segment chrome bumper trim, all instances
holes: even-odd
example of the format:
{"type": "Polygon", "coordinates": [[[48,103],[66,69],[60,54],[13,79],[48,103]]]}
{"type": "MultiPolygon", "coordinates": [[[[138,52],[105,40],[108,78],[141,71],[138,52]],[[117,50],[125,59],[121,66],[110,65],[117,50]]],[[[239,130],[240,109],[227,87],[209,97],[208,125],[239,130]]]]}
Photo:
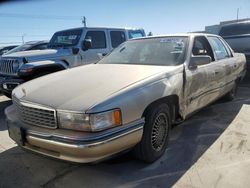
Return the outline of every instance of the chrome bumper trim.
{"type": "Polygon", "coordinates": [[[97,136],[90,137],[84,138],[77,138],[70,136],[66,136],[55,134],[50,134],[38,132],[31,130],[27,130],[26,134],[29,136],[37,137],[43,139],[50,140],[67,144],[81,144],[89,146],[98,145],[114,140],[132,133],[142,129],[145,122],[143,117],[142,119],[137,120],[129,124],[125,127],[118,130],[114,130],[110,129],[110,131],[104,133],[104,134],[97,136]]]}

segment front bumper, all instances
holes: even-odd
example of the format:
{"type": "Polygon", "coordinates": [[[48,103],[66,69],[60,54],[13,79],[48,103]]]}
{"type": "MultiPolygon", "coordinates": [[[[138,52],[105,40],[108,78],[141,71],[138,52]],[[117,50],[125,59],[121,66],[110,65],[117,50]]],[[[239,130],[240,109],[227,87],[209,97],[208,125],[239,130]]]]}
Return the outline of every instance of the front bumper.
{"type": "Polygon", "coordinates": [[[141,119],[127,125],[124,125],[118,128],[108,130],[100,132],[94,133],[88,133],[66,130],[59,129],[55,130],[49,130],[44,128],[24,125],[17,120],[16,115],[14,108],[10,105],[5,111],[9,133],[10,137],[20,146],[25,149],[48,156],[55,158],[69,161],[73,162],[86,163],[102,160],[123,151],[133,147],[141,140],[143,132],[144,119],[141,119]]]}
{"type": "Polygon", "coordinates": [[[26,81],[22,79],[18,79],[9,77],[0,77],[0,88],[1,92],[9,94],[11,94],[13,89],[19,85],[25,82],[26,81]]]}

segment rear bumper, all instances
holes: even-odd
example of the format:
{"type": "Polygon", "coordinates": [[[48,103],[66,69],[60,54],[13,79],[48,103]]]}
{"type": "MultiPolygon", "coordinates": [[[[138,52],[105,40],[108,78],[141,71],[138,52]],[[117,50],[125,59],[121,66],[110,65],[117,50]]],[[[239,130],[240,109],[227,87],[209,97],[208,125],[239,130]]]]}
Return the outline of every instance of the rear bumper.
{"type": "MultiPolygon", "coordinates": [[[[19,146],[25,149],[38,153],[51,157],[55,158],[69,161],[73,162],[86,163],[102,160],[123,151],[133,147],[141,140],[143,132],[144,119],[138,120],[127,125],[123,125],[121,129],[115,131],[111,129],[105,132],[105,134],[99,133],[93,133],[93,136],[78,136],[73,137],[66,134],[62,135],[52,133],[32,130],[32,128],[28,128],[23,125],[12,120],[9,114],[12,111],[7,109],[6,111],[7,123],[10,136],[19,146]],[[13,130],[18,130],[19,134],[13,130]]],[[[64,133],[67,133],[67,130],[63,130],[64,133]]]]}

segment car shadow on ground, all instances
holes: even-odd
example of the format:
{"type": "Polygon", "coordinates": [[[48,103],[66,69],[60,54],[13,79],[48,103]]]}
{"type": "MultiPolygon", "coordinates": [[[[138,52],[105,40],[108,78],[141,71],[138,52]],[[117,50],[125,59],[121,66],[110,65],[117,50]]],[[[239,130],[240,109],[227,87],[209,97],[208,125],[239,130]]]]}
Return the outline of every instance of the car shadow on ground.
{"type": "Polygon", "coordinates": [[[172,187],[182,176],[202,155],[212,145],[231,123],[237,115],[243,104],[250,104],[250,100],[248,96],[250,89],[246,87],[241,87],[237,98],[232,102],[226,102],[221,100],[207,107],[193,116],[183,123],[173,128],[169,142],[169,147],[164,156],[157,161],[151,164],[146,164],[135,159],[130,152],[118,157],[96,164],[81,165],[64,162],[43,157],[26,152],[17,147],[14,147],[1,153],[0,156],[0,187],[26,187],[27,185],[30,187],[120,187],[172,187]]]}

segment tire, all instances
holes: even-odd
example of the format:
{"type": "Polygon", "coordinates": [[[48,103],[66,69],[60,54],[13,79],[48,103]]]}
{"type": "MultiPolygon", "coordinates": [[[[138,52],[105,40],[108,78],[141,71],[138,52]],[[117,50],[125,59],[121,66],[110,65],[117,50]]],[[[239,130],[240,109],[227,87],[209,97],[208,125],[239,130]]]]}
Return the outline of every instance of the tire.
{"type": "Polygon", "coordinates": [[[225,99],[226,101],[230,101],[234,100],[235,97],[237,93],[238,86],[237,82],[235,82],[233,88],[222,98],[225,99]]]}
{"type": "Polygon", "coordinates": [[[38,78],[44,76],[48,74],[50,74],[50,72],[43,72],[36,74],[32,79],[38,78]]]}
{"type": "Polygon", "coordinates": [[[154,162],[162,156],[167,148],[168,142],[169,133],[171,125],[171,121],[169,107],[167,104],[161,103],[163,104],[158,104],[154,105],[147,110],[145,114],[145,122],[142,139],[136,146],[134,150],[135,157],[145,162],[150,163],[154,162]]]}
{"type": "Polygon", "coordinates": [[[8,98],[10,98],[11,100],[12,96],[10,93],[8,93],[2,92],[2,94],[8,98]]]}

